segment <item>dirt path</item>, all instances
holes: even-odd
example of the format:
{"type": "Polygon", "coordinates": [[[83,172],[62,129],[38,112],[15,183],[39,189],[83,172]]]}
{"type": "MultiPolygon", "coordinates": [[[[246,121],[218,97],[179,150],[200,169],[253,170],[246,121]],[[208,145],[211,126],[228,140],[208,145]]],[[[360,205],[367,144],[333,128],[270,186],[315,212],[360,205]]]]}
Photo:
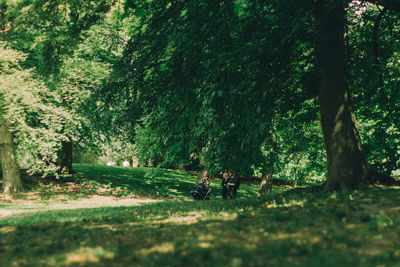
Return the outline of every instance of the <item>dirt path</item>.
{"type": "Polygon", "coordinates": [[[158,199],[142,198],[130,198],[126,197],[122,198],[118,198],[111,196],[105,196],[95,195],[89,198],[84,198],[75,200],[59,198],[58,199],[40,200],[16,200],[8,201],[0,200],[0,218],[25,213],[30,213],[42,211],[64,210],[73,209],[108,207],[127,206],[136,206],[145,203],[158,202],[163,200],[158,199]]]}

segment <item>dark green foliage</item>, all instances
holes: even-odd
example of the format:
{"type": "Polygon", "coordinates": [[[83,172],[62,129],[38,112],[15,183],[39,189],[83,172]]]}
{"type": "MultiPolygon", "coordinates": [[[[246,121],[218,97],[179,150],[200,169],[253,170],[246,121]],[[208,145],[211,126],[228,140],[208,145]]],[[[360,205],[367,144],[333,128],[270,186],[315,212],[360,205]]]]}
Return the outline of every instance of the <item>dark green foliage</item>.
{"type": "MultiPolygon", "coordinates": [[[[321,81],[315,70],[315,59],[324,55],[316,54],[315,47],[321,41],[314,23],[315,3],[308,1],[232,1],[151,1],[139,3],[129,0],[126,4],[126,14],[133,11],[137,19],[131,30],[130,39],[125,48],[123,58],[114,69],[115,77],[109,82],[109,100],[119,101],[128,97],[121,110],[127,116],[124,120],[136,129],[136,140],[139,157],[145,162],[151,162],[155,165],[174,166],[190,163],[190,158],[194,155],[213,172],[234,169],[246,176],[267,171],[280,175],[288,165],[294,181],[309,176],[319,176],[326,166],[322,137],[317,116],[318,104],[313,100],[321,81]]],[[[366,150],[374,169],[389,174],[396,168],[399,161],[396,113],[397,107],[397,74],[398,60],[396,38],[398,30],[396,13],[378,9],[371,4],[353,3],[347,8],[346,47],[349,72],[344,78],[354,94],[353,100],[366,150]]],[[[349,1],[342,1],[338,8],[349,5],[349,1]]],[[[332,23],[331,30],[337,30],[339,23],[332,23]]]]}
{"type": "MultiPolygon", "coordinates": [[[[112,2],[108,1],[41,1],[1,1],[4,12],[1,39],[7,46],[23,52],[26,57],[20,62],[19,67],[32,69],[32,78],[44,83],[42,92],[35,92],[32,98],[40,99],[42,106],[35,109],[33,103],[14,105],[18,108],[23,109],[24,121],[17,124],[26,124],[25,128],[30,127],[28,133],[19,134],[17,151],[22,167],[30,167],[31,171],[42,172],[47,169],[53,171],[58,168],[53,163],[61,163],[61,141],[93,144],[92,132],[93,128],[88,122],[88,114],[93,114],[87,105],[90,94],[101,82],[108,73],[107,66],[113,59],[113,52],[117,49],[111,49],[105,53],[103,47],[115,40],[108,41],[106,33],[98,34],[102,31],[116,33],[109,30],[109,23],[100,24],[110,9],[112,2]],[[51,114],[51,110],[58,110],[57,114],[51,114]]],[[[16,90],[26,91],[22,86],[18,85],[16,90]]]]}
{"type": "Polygon", "coordinates": [[[70,55],[78,43],[82,38],[82,33],[100,20],[109,9],[111,3],[108,1],[79,1],[81,0],[67,1],[62,0],[54,1],[48,1],[38,0],[36,1],[20,1],[15,5],[9,5],[7,13],[7,20],[13,25],[12,30],[8,33],[7,40],[14,47],[28,54],[27,64],[31,66],[35,66],[41,75],[48,76],[59,72],[65,56],[70,55]]]}
{"type": "MultiPolygon", "coordinates": [[[[303,70],[312,68],[311,47],[309,43],[312,36],[306,25],[312,23],[291,2],[282,6],[275,2],[270,3],[239,1],[234,3],[227,1],[176,1],[172,3],[165,1],[154,1],[138,6],[132,3],[127,5],[136,10],[140,8],[148,16],[139,16],[138,26],[132,25],[132,35],[124,51],[123,59],[115,68],[115,77],[109,83],[107,100],[118,100],[127,96],[132,102],[124,101],[129,123],[138,122],[135,141],[138,145],[139,157],[156,165],[161,163],[167,166],[176,166],[189,163],[191,155],[197,155],[206,166],[213,172],[231,169],[239,171],[244,175],[253,175],[255,170],[275,169],[273,161],[266,160],[265,153],[269,151],[271,136],[275,134],[271,126],[289,110],[302,109],[301,103],[309,96],[302,91],[303,70]],[[283,10],[290,7],[292,11],[297,10],[292,19],[299,19],[290,34],[280,28],[285,15],[275,11],[278,7],[283,10]]],[[[301,124],[306,122],[296,121],[301,124]]]]}
{"type": "MultiPolygon", "coordinates": [[[[344,22],[346,54],[342,56],[347,65],[339,68],[345,87],[349,87],[368,158],[375,170],[389,175],[400,165],[398,120],[399,100],[398,88],[399,56],[399,16],[396,4],[392,1],[376,1],[386,6],[376,6],[368,2],[332,1],[331,6],[325,2],[287,0],[259,1],[164,0],[154,1],[52,1],[42,0],[13,2],[1,0],[0,36],[10,47],[28,54],[21,67],[35,67],[37,78],[42,77],[50,91],[56,92],[61,100],[47,99],[48,103],[65,109],[65,114],[59,116],[56,132],[64,139],[75,142],[82,151],[100,155],[107,148],[101,143],[112,143],[115,135],[125,142],[135,143],[137,154],[143,164],[173,168],[209,169],[212,174],[227,170],[239,171],[244,177],[272,173],[276,176],[288,176],[297,183],[316,176],[322,180],[326,162],[323,138],[319,123],[317,94],[322,80],[316,69],[323,56],[331,57],[329,48],[322,55],[317,47],[333,45],[321,39],[321,32],[316,21],[318,12],[338,12],[326,29],[330,32],[341,32],[344,22]]],[[[42,123],[34,112],[26,111],[26,121],[33,128],[42,123]]]]}
{"type": "Polygon", "coordinates": [[[369,4],[361,16],[349,14],[350,25],[348,39],[351,71],[349,72],[351,79],[350,85],[354,95],[354,99],[357,114],[361,120],[361,132],[372,167],[377,171],[389,175],[399,167],[400,161],[399,146],[399,113],[400,98],[398,90],[400,84],[399,77],[399,46],[398,41],[400,34],[399,13],[384,9],[380,9],[369,4]]]}

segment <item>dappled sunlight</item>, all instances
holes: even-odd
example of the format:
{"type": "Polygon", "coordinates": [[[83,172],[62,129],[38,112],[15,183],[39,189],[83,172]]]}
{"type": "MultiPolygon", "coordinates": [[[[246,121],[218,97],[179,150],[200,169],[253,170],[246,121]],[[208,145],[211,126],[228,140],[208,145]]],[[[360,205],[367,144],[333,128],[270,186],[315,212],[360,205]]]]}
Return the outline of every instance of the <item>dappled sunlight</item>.
{"type": "Polygon", "coordinates": [[[155,221],[153,222],[162,223],[169,223],[180,224],[184,224],[188,225],[197,223],[202,218],[206,217],[206,213],[204,212],[191,212],[184,216],[172,216],[167,219],[159,221],[155,221]]]}
{"type": "Polygon", "coordinates": [[[204,235],[200,235],[198,238],[199,241],[206,242],[214,241],[215,240],[215,236],[210,234],[202,234],[204,235]]]}
{"type": "Polygon", "coordinates": [[[75,164],[74,167],[78,172],[78,178],[79,176],[88,181],[98,183],[98,187],[109,186],[113,188],[118,188],[122,189],[122,193],[131,193],[152,195],[152,197],[167,197],[181,198],[186,196],[190,196],[190,191],[193,189],[195,178],[188,173],[182,173],[179,171],[162,169],[161,175],[149,179],[145,174],[152,168],[130,168],[103,166],[96,166],[95,168],[82,164],[75,164]]]}
{"type": "Polygon", "coordinates": [[[0,227],[0,233],[5,234],[7,234],[15,231],[16,230],[16,226],[2,226],[4,227],[0,227]]]}
{"type": "Polygon", "coordinates": [[[215,236],[208,234],[203,234],[205,235],[201,235],[198,237],[199,247],[202,248],[209,248],[213,245],[211,244],[217,242],[215,239],[215,236]]]}
{"type": "Polygon", "coordinates": [[[268,202],[268,201],[263,204],[266,208],[273,208],[290,207],[304,207],[307,202],[309,202],[305,199],[303,200],[291,200],[287,202],[281,203],[279,204],[274,201],[268,202]]]}
{"type": "MultiPolygon", "coordinates": [[[[0,248],[0,255],[14,265],[26,265],[30,262],[51,266],[70,265],[74,266],[109,265],[124,266],[129,264],[141,266],[179,266],[186,263],[191,266],[204,261],[205,265],[222,266],[246,266],[248,258],[254,261],[254,266],[283,266],[286,262],[309,267],[311,260],[317,259],[318,266],[323,265],[330,254],[338,255],[338,263],[346,263],[356,255],[359,265],[372,260],[378,261],[386,255],[399,260],[397,233],[399,219],[398,190],[384,190],[373,187],[367,191],[353,191],[349,193],[326,193],[310,194],[304,191],[294,191],[261,198],[245,197],[246,191],[256,187],[243,183],[237,199],[226,201],[218,198],[219,186],[213,187],[214,199],[207,201],[187,201],[178,187],[179,179],[163,182],[172,193],[181,194],[177,199],[158,198],[154,199],[91,195],[86,195],[87,199],[51,199],[44,201],[17,200],[19,207],[13,202],[1,203],[0,210],[25,210],[23,215],[0,217],[0,248]],[[67,204],[71,209],[63,209],[67,204]]],[[[161,188],[161,179],[160,183],[152,184],[153,188],[161,188]]],[[[212,184],[219,183],[216,178],[212,184]]]]}
{"type": "Polygon", "coordinates": [[[219,219],[225,221],[234,220],[238,217],[238,213],[236,212],[230,212],[232,213],[226,212],[221,212],[217,214],[212,217],[212,219],[219,219]]]}
{"type": "MultiPolygon", "coordinates": [[[[69,265],[78,266],[85,266],[88,264],[97,264],[104,260],[111,260],[115,258],[115,253],[109,250],[103,248],[102,246],[90,247],[83,246],[73,251],[64,253],[55,254],[48,257],[41,258],[36,261],[34,265],[37,266],[71,266],[69,265]]],[[[12,263],[11,266],[21,266],[19,265],[27,266],[32,265],[32,262],[27,262],[22,259],[21,260],[17,260],[12,263]]]]}
{"type": "Polygon", "coordinates": [[[82,247],[77,250],[67,254],[66,257],[65,264],[74,264],[87,263],[85,262],[92,263],[97,263],[102,259],[112,259],[116,256],[113,252],[103,249],[103,247],[99,246],[94,248],[88,247],[82,247]]]}
{"type": "Polygon", "coordinates": [[[107,230],[114,231],[118,229],[118,225],[102,224],[98,224],[100,225],[87,225],[89,226],[83,225],[82,228],[85,229],[89,229],[87,230],[96,229],[102,229],[107,230]]]}
{"type": "Polygon", "coordinates": [[[157,224],[167,224],[186,225],[190,225],[195,224],[201,222],[206,222],[211,220],[214,221],[227,221],[234,220],[238,218],[238,212],[221,212],[214,214],[210,215],[205,211],[193,211],[186,214],[173,215],[165,219],[160,220],[156,218],[148,220],[148,223],[157,224]]]}
{"type": "Polygon", "coordinates": [[[365,246],[359,248],[357,251],[360,256],[375,256],[381,254],[386,251],[392,250],[396,250],[394,252],[394,256],[400,259],[400,249],[393,244],[392,237],[387,234],[378,234],[376,235],[371,237],[367,237],[366,240],[367,241],[365,246]]]}
{"type": "Polygon", "coordinates": [[[139,251],[139,254],[143,256],[146,256],[153,253],[171,253],[175,251],[175,249],[174,245],[168,242],[157,245],[147,249],[144,248],[139,251]]]}
{"type": "Polygon", "coordinates": [[[73,200],[63,199],[53,200],[49,202],[45,202],[37,200],[19,200],[13,205],[8,206],[4,208],[0,208],[0,217],[5,217],[20,214],[38,212],[42,211],[46,211],[85,209],[105,207],[135,206],[147,203],[153,203],[161,201],[156,199],[140,198],[128,198],[126,197],[116,198],[112,196],[95,196],[97,195],[91,197],[77,200],[73,200]]]}
{"type": "Polygon", "coordinates": [[[211,220],[215,221],[216,220],[225,221],[234,220],[238,217],[238,213],[234,212],[232,213],[226,212],[222,212],[215,214],[211,215],[207,215],[207,213],[205,212],[191,212],[184,216],[172,216],[167,219],[161,221],[157,221],[157,223],[167,223],[182,224],[186,224],[188,225],[197,223],[201,221],[205,222],[206,221],[211,220]]]}
{"type": "Polygon", "coordinates": [[[345,227],[350,230],[356,230],[361,228],[361,226],[356,224],[346,224],[345,227]]]}
{"type": "Polygon", "coordinates": [[[308,231],[301,231],[292,233],[285,232],[269,233],[265,233],[270,239],[274,241],[292,239],[290,240],[295,240],[295,245],[300,245],[305,242],[305,243],[310,244],[321,243],[323,240],[321,236],[309,233],[308,231]]]}

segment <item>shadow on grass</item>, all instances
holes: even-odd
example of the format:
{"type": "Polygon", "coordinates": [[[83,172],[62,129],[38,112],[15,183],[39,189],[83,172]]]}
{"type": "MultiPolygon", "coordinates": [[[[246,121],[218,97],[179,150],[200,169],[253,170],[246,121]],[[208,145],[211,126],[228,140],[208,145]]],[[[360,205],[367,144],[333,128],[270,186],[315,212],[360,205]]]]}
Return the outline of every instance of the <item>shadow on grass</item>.
{"type": "Polygon", "coordinates": [[[0,256],[5,264],[27,266],[32,263],[39,265],[83,265],[120,266],[132,265],[139,266],[196,266],[200,264],[204,266],[375,266],[379,265],[397,266],[400,258],[400,242],[397,237],[400,232],[400,215],[398,210],[390,210],[389,207],[396,207],[400,198],[397,190],[379,190],[349,192],[341,194],[318,194],[313,197],[297,194],[250,200],[219,201],[215,200],[198,202],[168,201],[135,207],[106,208],[46,213],[42,213],[39,217],[27,217],[24,221],[0,220],[0,256]],[[380,209],[374,210],[368,209],[373,203],[381,203],[380,209]],[[275,208],[265,204],[267,202],[276,202],[275,208]]]}
{"type": "Polygon", "coordinates": [[[78,172],[77,178],[91,179],[103,185],[109,186],[112,188],[117,188],[134,192],[157,196],[167,196],[177,197],[187,195],[193,188],[195,178],[181,174],[175,171],[166,170],[158,177],[150,179],[145,179],[146,168],[126,168],[120,167],[98,166],[93,167],[89,165],[77,164],[73,168],[78,172]]]}
{"type": "MultiPolygon", "coordinates": [[[[74,168],[77,172],[76,179],[87,179],[95,181],[99,184],[113,188],[119,188],[137,193],[141,193],[153,196],[167,196],[175,198],[190,198],[190,192],[193,190],[196,179],[196,177],[186,174],[186,173],[174,170],[162,170],[159,176],[151,178],[146,178],[145,175],[149,169],[145,168],[132,168],[101,166],[94,166],[82,164],[75,164],[74,168]]],[[[242,183],[238,192],[238,198],[243,198],[256,197],[258,189],[258,184],[250,183],[242,183]]],[[[221,198],[221,180],[217,179],[211,179],[212,195],[213,198],[221,198]]]]}

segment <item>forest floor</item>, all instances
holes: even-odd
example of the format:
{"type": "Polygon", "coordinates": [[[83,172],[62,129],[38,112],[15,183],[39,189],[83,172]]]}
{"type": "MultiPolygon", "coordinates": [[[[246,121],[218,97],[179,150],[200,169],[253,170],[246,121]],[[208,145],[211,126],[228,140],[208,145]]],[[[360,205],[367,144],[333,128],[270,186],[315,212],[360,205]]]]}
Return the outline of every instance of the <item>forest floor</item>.
{"type": "Polygon", "coordinates": [[[257,184],[243,183],[239,191],[239,197],[231,201],[222,200],[219,196],[219,180],[212,180],[213,198],[209,201],[192,201],[188,196],[193,186],[194,177],[178,171],[165,171],[152,177],[145,177],[145,170],[83,165],[75,165],[78,174],[58,179],[26,180],[28,191],[20,195],[18,200],[8,201],[0,200],[0,266],[195,266],[312,266],[400,266],[400,200],[399,187],[371,187],[365,190],[336,193],[308,193],[304,191],[287,191],[289,187],[275,187],[272,197],[256,198],[257,184]]]}

